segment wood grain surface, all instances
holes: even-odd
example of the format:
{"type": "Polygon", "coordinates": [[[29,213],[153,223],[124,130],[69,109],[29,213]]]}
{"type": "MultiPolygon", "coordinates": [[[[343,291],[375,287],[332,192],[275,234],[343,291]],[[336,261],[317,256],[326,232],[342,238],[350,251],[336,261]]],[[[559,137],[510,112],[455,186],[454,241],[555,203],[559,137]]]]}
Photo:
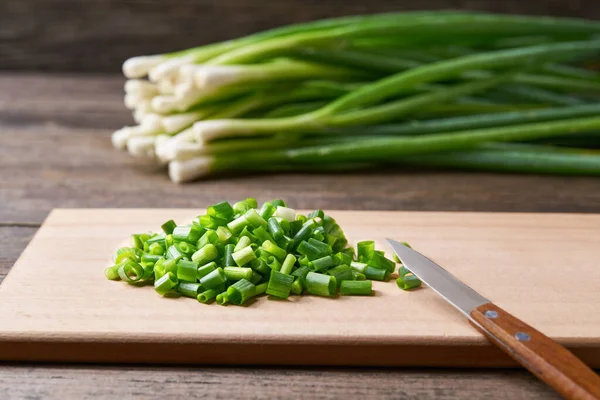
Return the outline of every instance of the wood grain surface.
{"type": "MultiPolygon", "coordinates": [[[[366,174],[313,176],[300,174],[246,178],[233,177],[179,187],[171,184],[163,171],[112,149],[108,140],[111,130],[132,121],[122,106],[122,78],[118,76],[25,74],[0,73],[0,280],[5,275],[52,207],[203,207],[225,198],[232,200],[251,193],[263,200],[279,195],[292,198],[298,207],[320,207],[328,209],[526,211],[600,213],[600,183],[597,179],[444,172],[386,172],[366,174]]],[[[247,398],[260,398],[269,389],[280,398],[305,398],[304,393],[312,394],[314,398],[348,398],[362,394],[374,399],[408,398],[414,399],[461,398],[547,399],[559,397],[526,371],[423,370],[401,369],[388,370],[322,369],[309,370],[248,368],[194,368],[86,367],[67,365],[49,367],[34,365],[0,365],[0,399],[91,398],[130,398],[149,399],[163,389],[168,396],[197,395],[209,398],[225,397],[231,391],[247,398]],[[290,383],[281,386],[281,378],[290,383]]],[[[554,6],[561,8],[579,7],[581,2],[554,2],[554,6]]],[[[10,7],[29,7],[26,3],[13,0],[10,7]]],[[[6,50],[6,41],[0,39],[0,47],[6,50]]]]}
{"type": "MultiPolygon", "coordinates": [[[[262,296],[244,307],[205,306],[186,298],[166,300],[155,294],[151,287],[140,288],[108,281],[103,274],[113,250],[128,242],[129,233],[153,231],[170,218],[183,225],[204,211],[196,209],[56,209],[48,218],[0,288],[0,360],[50,361],[316,365],[501,366],[512,365],[512,360],[484,339],[482,335],[466,323],[465,318],[431,290],[400,291],[393,282],[374,282],[374,296],[364,298],[347,296],[332,299],[313,296],[292,297],[287,301],[270,301],[262,296]]],[[[350,243],[375,239],[376,249],[389,250],[385,239],[389,237],[407,241],[451,271],[458,278],[578,354],[586,363],[600,368],[600,273],[595,260],[600,259],[600,215],[496,213],[345,211],[328,211],[342,227],[350,243]],[[579,285],[564,287],[561,273],[579,285]],[[546,250],[560,242],[561,256],[546,250]],[[557,257],[569,262],[556,263],[557,257]]]]}
{"type": "Polygon", "coordinates": [[[155,1],[133,0],[89,0],[84,3],[77,0],[3,0],[0,29],[0,69],[19,69],[65,71],[118,72],[121,64],[126,58],[137,55],[172,51],[239,36],[281,25],[343,15],[419,9],[461,9],[499,12],[600,18],[600,4],[595,0],[375,0],[370,1],[356,0],[253,0],[203,0],[197,1],[185,0],[155,1]]]}

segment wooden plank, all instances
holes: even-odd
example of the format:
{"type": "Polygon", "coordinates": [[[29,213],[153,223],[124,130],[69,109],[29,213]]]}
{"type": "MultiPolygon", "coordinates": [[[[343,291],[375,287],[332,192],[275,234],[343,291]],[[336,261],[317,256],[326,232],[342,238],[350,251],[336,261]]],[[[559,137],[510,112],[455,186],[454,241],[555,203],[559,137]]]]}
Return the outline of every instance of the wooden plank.
{"type": "Polygon", "coordinates": [[[33,227],[5,226],[0,226],[0,284],[12,266],[31,239],[37,228],[33,227]]]}
{"type": "MultiPolygon", "coordinates": [[[[171,217],[183,224],[200,211],[185,210],[54,210],[0,288],[0,359],[37,361],[286,364],[489,366],[512,365],[508,357],[492,346],[449,305],[428,289],[402,293],[391,283],[375,282],[376,295],[368,298],[342,297],[334,300],[314,297],[294,298],[287,302],[260,299],[246,307],[203,306],[189,299],[162,300],[151,288],[137,288],[105,280],[102,272],[108,263],[107,256],[125,240],[129,232],[152,230],[171,217]]],[[[408,241],[508,311],[526,321],[569,348],[591,365],[600,366],[600,302],[598,291],[600,273],[595,262],[600,256],[600,215],[457,213],[355,212],[332,211],[351,242],[375,238],[378,248],[386,249],[385,236],[408,241]],[[579,284],[565,286],[562,275],[579,284]],[[550,250],[560,246],[560,254],[550,250]]]]}
{"type": "Polygon", "coordinates": [[[600,18],[600,7],[596,0],[563,1],[547,0],[526,1],[516,0],[425,0],[408,2],[400,0],[378,0],[366,2],[361,0],[281,0],[276,2],[237,0],[215,1],[206,0],[196,1],[175,0],[167,2],[96,0],[87,2],[85,7],[75,0],[4,0],[3,7],[2,41],[0,45],[0,69],[29,69],[34,70],[119,72],[122,61],[134,55],[171,51],[206,43],[228,39],[277,26],[335,16],[415,9],[453,9],[484,10],[505,13],[543,14],[600,18]]]}
{"type": "Polygon", "coordinates": [[[366,398],[375,400],[394,399],[446,400],[453,399],[518,399],[522,400],[559,399],[558,395],[530,375],[517,370],[493,371],[455,370],[359,369],[303,369],[293,368],[277,369],[201,368],[133,367],[123,366],[117,370],[112,367],[84,366],[9,366],[0,366],[0,396],[3,400],[43,398],[49,400],[58,399],[154,399],[159,392],[163,398],[238,398],[309,399],[328,400],[350,398],[366,398]]]}

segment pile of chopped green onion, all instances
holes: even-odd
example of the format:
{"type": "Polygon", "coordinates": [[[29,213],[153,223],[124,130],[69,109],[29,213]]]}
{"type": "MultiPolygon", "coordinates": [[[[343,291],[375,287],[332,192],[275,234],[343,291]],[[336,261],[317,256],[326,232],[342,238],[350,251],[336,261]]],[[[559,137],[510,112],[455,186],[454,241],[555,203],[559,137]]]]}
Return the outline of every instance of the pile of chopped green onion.
{"type": "Polygon", "coordinates": [[[591,67],[600,50],[600,22],[577,19],[504,15],[451,11],[393,13],[344,17],[282,27],[231,40],[165,54],[134,57],[123,63],[123,71],[128,80],[125,85],[125,103],[138,125],[125,127],[112,134],[115,147],[168,164],[170,179],[180,183],[227,171],[331,171],[395,164],[521,172],[586,175],[600,175],[599,135],[600,127],[600,73],[591,67]]]}
{"type": "MultiPolygon", "coordinates": [[[[184,296],[196,299],[202,303],[234,304],[240,305],[261,294],[286,299],[292,294],[299,295],[304,293],[330,297],[338,292],[342,295],[372,295],[372,280],[386,281],[396,269],[396,263],[385,257],[384,251],[376,250],[373,241],[358,242],[356,255],[337,222],[321,210],[316,210],[304,217],[280,200],[265,202],[259,210],[255,199],[249,198],[232,205],[225,201],[209,207],[206,214],[198,216],[191,224],[178,226],[173,220],[165,222],[159,234],[132,234],[132,247],[118,248],[113,257],[114,264],[105,270],[106,278],[113,280],[120,280],[135,285],[153,285],[156,292],[163,296],[184,296]]],[[[398,286],[405,290],[420,286],[421,282],[403,267],[399,271],[398,286]]]]}

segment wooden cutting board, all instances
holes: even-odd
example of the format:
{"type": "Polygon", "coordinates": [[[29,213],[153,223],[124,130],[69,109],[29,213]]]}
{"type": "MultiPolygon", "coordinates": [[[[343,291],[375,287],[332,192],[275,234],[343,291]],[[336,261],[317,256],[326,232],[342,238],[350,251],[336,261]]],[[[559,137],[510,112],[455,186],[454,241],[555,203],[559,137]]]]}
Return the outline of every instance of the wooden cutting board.
{"type": "MultiPolygon", "coordinates": [[[[173,218],[179,223],[188,223],[200,210],[54,209],[0,287],[0,360],[103,362],[354,365],[501,366],[514,365],[510,359],[486,341],[460,314],[428,288],[407,292],[400,291],[393,282],[374,282],[374,297],[319,298],[310,296],[292,297],[287,301],[260,298],[245,307],[205,305],[187,298],[163,299],[150,287],[139,288],[105,279],[103,272],[114,250],[128,241],[129,233],[157,230],[163,221],[173,218]]],[[[593,367],[600,367],[600,215],[425,212],[381,212],[331,211],[352,242],[374,238],[379,249],[390,251],[384,240],[388,237],[407,241],[500,306],[565,345],[593,367]]]]}

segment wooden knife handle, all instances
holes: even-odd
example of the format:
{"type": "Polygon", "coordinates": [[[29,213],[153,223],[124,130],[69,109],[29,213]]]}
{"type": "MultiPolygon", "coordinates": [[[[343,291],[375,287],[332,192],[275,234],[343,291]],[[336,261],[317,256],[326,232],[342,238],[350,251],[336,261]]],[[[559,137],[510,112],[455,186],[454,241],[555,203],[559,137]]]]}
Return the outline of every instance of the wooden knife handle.
{"type": "Polygon", "coordinates": [[[600,377],[569,351],[551,339],[492,303],[488,303],[475,308],[470,314],[472,319],[471,323],[489,339],[500,347],[509,355],[535,375],[565,397],[569,399],[600,399],[600,377]]]}

